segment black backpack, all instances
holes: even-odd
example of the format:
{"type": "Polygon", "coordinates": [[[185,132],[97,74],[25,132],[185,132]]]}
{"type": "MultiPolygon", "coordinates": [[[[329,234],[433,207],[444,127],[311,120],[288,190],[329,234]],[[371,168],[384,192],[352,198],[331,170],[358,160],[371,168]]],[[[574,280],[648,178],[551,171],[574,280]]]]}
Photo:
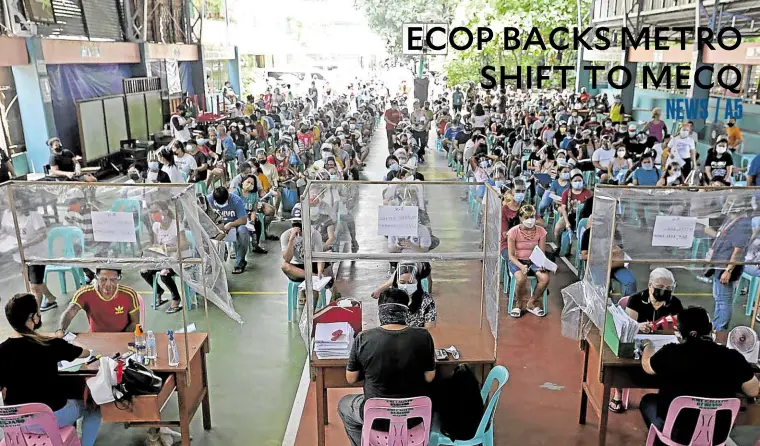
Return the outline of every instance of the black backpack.
{"type": "Polygon", "coordinates": [[[114,387],[116,400],[116,407],[124,410],[130,407],[133,396],[150,395],[158,395],[161,391],[163,384],[162,379],[154,374],[153,371],[143,365],[133,361],[128,361],[127,365],[124,367],[121,381],[118,385],[114,387]]]}
{"type": "Polygon", "coordinates": [[[451,377],[440,380],[435,396],[434,409],[440,416],[440,426],[441,432],[453,440],[469,440],[475,435],[484,412],[484,405],[480,393],[480,385],[472,369],[466,364],[460,364],[455,369],[451,377]]]}

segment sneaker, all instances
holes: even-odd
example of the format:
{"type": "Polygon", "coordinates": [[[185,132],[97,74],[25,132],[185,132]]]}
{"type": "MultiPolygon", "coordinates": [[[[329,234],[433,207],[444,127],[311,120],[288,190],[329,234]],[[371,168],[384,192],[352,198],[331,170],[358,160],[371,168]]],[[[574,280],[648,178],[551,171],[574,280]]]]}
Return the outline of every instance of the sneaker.
{"type": "Polygon", "coordinates": [[[41,305],[40,310],[41,312],[45,312],[58,307],[58,303],[54,301],[55,302],[50,302],[46,301],[41,305]]]}
{"type": "Polygon", "coordinates": [[[704,276],[698,276],[697,279],[698,280],[701,282],[708,284],[712,284],[713,282],[712,278],[704,276]]]}
{"type": "Polygon", "coordinates": [[[267,250],[263,248],[259,245],[255,245],[252,249],[253,252],[256,253],[263,254],[267,254],[268,252],[267,250]]]}

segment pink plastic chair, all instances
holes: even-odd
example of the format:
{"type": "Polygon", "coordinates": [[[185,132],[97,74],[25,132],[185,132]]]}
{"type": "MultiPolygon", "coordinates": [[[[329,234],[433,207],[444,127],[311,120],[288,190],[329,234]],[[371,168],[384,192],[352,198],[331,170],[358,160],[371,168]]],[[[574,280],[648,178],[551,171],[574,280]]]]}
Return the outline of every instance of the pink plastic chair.
{"type": "Polygon", "coordinates": [[[0,427],[4,434],[4,439],[0,442],[0,446],[81,446],[75,427],[71,426],[59,428],[55,417],[51,409],[47,405],[36,403],[0,407],[0,427]],[[43,434],[30,433],[26,431],[33,427],[35,431],[42,430],[43,434]]]}
{"type": "Polygon", "coordinates": [[[364,423],[361,446],[427,446],[429,443],[431,423],[432,401],[427,397],[416,397],[407,399],[391,399],[373,398],[366,401],[364,409],[364,423]],[[390,426],[388,432],[372,430],[373,420],[390,419],[390,426]],[[422,423],[410,429],[407,426],[407,419],[422,418],[422,423]]]}
{"type": "Polygon", "coordinates": [[[650,425],[646,446],[653,446],[656,439],[669,446],[685,446],[670,440],[674,424],[680,411],[684,409],[699,409],[699,417],[692,438],[687,446],[724,446],[726,442],[715,444],[713,440],[717,410],[729,410],[731,414],[731,429],[734,425],[740,406],[740,402],[738,398],[720,399],[713,399],[683,396],[673,400],[668,411],[663,432],[659,431],[654,425],[650,425]]]}

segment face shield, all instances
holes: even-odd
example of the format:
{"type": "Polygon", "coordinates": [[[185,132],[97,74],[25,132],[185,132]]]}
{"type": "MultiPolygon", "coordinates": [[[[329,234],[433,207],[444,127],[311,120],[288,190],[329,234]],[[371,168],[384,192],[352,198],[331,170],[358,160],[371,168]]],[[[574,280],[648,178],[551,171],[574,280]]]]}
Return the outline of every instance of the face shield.
{"type": "Polygon", "coordinates": [[[417,267],[416,263],[403,262],[398,265],[396,276],[398,288],[405,291],[410,296],[416,292],[418,288],[417,271],[417,267]]]}

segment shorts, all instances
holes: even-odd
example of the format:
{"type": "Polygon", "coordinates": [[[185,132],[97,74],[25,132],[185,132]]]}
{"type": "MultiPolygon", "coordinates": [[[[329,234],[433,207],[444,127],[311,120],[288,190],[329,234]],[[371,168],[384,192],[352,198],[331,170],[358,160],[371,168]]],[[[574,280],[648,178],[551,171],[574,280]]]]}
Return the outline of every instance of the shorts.
{"type": "MultiPolygon", "coordinates": [[[[316,262],[312,262],[312,274],[316,276],[318,269],[318,263],[316,262]]],[[[305,269],[303,264],[292,264],[293,266],[302,270],[305,272],[305,269]]],[[[296,282],[301,282],[305,280],[306,279],[300,279],[295,281],[296,282]]],[[[325,270],[329,265],[330,264],[325,264],[325,270]]]]}
{"type": "MultiPolygon", "coordinates": [[[[511,260],[507,260],[509,270],[512,275],[516,274],[521,268],[511,262],[511,260]]],[[[540,268],[534,264],[530,264],[528,274],[528,276],[535,276],[535,274],[540,268]]],[[[527,265],[531,262],[529,260],[525,260],[519,259],[522,265],[527,265]]]]}
{"type": "Polygon", "coordinates": [[[41,285],[44,283],[44,279],[46,267],[46,265],[28,265],[27,269],[29,282],[33,285],[41,285]]]}

